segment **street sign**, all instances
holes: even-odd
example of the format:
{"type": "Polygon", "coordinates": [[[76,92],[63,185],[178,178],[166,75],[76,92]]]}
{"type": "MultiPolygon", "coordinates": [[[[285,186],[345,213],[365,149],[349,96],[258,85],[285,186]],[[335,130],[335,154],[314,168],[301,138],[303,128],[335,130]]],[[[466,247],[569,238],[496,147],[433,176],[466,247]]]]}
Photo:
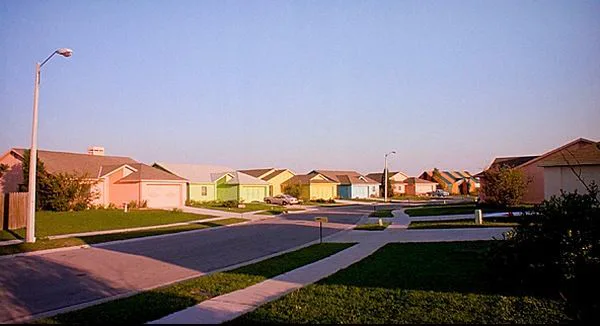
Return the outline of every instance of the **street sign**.
{"type": "Polygon", "coordinates": [[[322,243],[322,223],[326,223],[328,222],[328,218],[326,217],[315,217],[315,221],[320,223],[319,224],[320,243],[322,243]]]}
{"type": "Polygon", "coordinates": [[[326,217],[315,217],[315,221],[318,222],[326,223],[328,222],[328,218],[326,217]]]}

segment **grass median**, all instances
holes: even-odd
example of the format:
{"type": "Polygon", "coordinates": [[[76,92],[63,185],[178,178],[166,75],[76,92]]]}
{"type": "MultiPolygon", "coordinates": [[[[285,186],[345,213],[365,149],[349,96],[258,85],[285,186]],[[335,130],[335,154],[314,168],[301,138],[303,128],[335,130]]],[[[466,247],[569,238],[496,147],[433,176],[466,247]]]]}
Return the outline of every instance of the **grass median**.
{"type": "Polygon", "coordinates": [[[382,218],[389,217],[393,217],[392,210],[390,209],[383,209],[381,210],[377,210],[371,213],[370,213],[369,217],[378,217],[382,218]]]}
{"type": "Polygon", "coordinates": [[[162,288],[140,293],[130,297],[121,299],[36,321],[37,323],[96,324],[139,324],[158,319],[167,315],[184,309],[214,297],[235,291],[256,284],[265,280],[330,256],[353,245],[354,244],[344,244],[326,243],[311,246],[226,272],[222,272],[200,277],[162,288]]]}
{"type": "Polygon", "coordinates": [[[364,224],[358,225],[353,229],[355,230],[374,231],[381,231],[386,229],[391,223],[387,222],[381,224],[380,226],[378,223],[368,224],[364,224]]]}
{"type": "Polygon", "coordinates": [[[464,228],[477,228],[500,227],[514,227],[518,225],[518,223],[513,221],[488,221],[484,220],[483,224],[476,224],[474,219],[460,219],[456,220],[430,221],[411,221],[408,227],[410,229],[441,229],[464,228]]]}
{"type": "Polygon", "coordinates": [[[113,241],[152,236],[176,233],[234,224],[249,221],[246,219],[232,218],[217,220],[209,222],[202,222],[185,225],[147,230],[117,233],[111,234],[82,237],[58,239],[54,240],[39,239],[34,243],[23,243],[5,246],[0,246],[0,256],[35,251],[67,247],[87,245],[113,241]]]}
{"type": "Polygon", "coordinates": [[[280,299],[262,306],[252,312],[235,319],[230,323],[345,324],[383,324],[406,323],[418,324],[463,323],[528,323],[554,324],[568,321],[563,304],[555,299],[530,295],[523,289],[497,289],[487,276],[486,251],[492,246],[490,241],[462,242],[389,244],[363,260],[323,280],[293,292],[280,299]]]}
{"type": "Polygon", "coordinates": [[[429,206],[405,209],[405,213],[411,217],[424,216],[456,215],[469,214],[474,214],[475,209],[481,209],[483,213],[508,212],[518,212],[526,210],[531,210],[532,206],[523,206],[503,208],[485,207],[477,207],[476,204],[464,204],[462,205],[451,205],[429,206]]]}

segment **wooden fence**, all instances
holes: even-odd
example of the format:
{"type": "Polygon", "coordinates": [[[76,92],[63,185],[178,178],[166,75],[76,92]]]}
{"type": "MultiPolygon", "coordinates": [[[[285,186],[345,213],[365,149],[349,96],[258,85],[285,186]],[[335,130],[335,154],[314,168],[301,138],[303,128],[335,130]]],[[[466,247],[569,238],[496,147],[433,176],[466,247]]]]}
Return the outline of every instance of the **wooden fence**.
{"type": "Polygon", "coordinates": [[[28,192],[17,192],[15,193],[1,194],[0,203],[0,230],[5,229],[12,230],[26,227],[26,222],[28,198],[28,192]]]}

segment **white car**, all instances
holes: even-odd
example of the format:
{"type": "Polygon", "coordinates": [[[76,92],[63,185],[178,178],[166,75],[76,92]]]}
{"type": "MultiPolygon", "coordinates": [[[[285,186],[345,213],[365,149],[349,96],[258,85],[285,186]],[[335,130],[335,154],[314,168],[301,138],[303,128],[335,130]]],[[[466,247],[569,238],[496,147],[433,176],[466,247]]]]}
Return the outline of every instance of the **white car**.
{"type": "Polygon", "coordinates": [[[299,203],[298,199],[292,196],[284,194],[280,194],[282,195],[278,195],[264,198],[265,203],[270,204],[288,205],[289,204],[297,204],[299,203]]]}
{"type": "Polygon", "coordinates": [[[450,195],[449,192],[445,191],[441,189],[438,189],[434,191],[429,193],[430,196],[435,197],[445,197],[450,195]]]}

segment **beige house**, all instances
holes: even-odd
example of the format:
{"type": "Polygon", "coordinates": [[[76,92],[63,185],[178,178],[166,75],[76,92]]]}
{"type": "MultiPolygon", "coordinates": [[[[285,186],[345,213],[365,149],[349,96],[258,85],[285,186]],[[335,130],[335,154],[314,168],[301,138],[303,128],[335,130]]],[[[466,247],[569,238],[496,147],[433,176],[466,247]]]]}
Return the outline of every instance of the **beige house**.
{"type": "Polygon", "coordinates": [[[269,185],[269,196],[273,196],[277,195],[282,194],[283,190],[283,183],[288,180],[295,176],[295,173],[288,169],[283,169],[267,168],[265,169],[256,169],[240,170],[238,171],[266,181],[269,185]]]}
{"type": "MultiPolygon", "coordinates": [[[[393,189],[394,194],[406,194],[406,188],[407,184],[405,181],[408,177],[408,175],[402,172],[396,171],[397,172],[388,171],[388,177],[393,189]]],[[[383,173],[370,173],[365,175],[370,179],[380,182],[380,186],[379,197],[383,197],[384,181],[383,173]]]]}
{"type": "Polygon", "coordinates": [[[426,195],[436,190],[438,183],[427,180],[415,177],[411,177],[404,180],[406,184],[406,195],[426,195]]]}
{"type": "Polygon", "coordinates": [[[589,186],[592,182],[600,186],[600,142],[593,144],[585,144],[565,153],[555,153],[546,158],[540,165],[543,169],[544,179],[544,198],[549,200],[551,196],[560,195],[561,191],[570,192],[587,193],[586,185],[589,186]]]}
{"type": "Polygon", "coordinates": [[[298,185],[300,188],[300,198],[306,200],[326,199],[324,200],[334,199],[338,197],[337,190],[338,182],[334,181],[319,173],[310,173],[312,174],[300,175],[296,175],[283,183],[283,187],[298,185]]]}

